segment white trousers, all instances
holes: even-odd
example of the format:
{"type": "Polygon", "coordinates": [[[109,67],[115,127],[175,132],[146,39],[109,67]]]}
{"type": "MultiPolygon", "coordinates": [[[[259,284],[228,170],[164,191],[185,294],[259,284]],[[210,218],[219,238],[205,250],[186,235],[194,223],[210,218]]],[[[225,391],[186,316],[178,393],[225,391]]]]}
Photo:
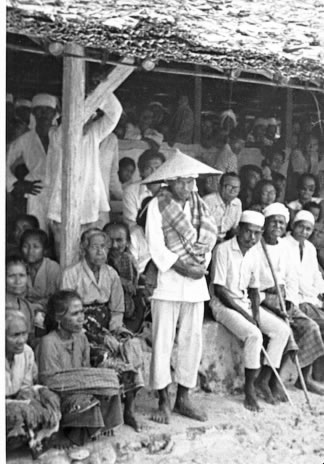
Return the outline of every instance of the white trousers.
{"type": "MultiPolygon", "coordinates": [[[[215,320],[223,325],[232,333],[244,343],[244,362],[245,368],[252,369],[258,369],[260,366],[260,356],[263,339],[262,332],[269,337],[269,342],[267,348],[267,353],[274,367],[279,369],[281,362],[282,356],[290,334],[290,330],[287,324],[283,320],[260,306],[260,329],[248,321],[241,314],[236,311],[226,307],[215,297],[211,300],[210,305],[215,320]]],[[[252,316],[252,309],[243,307],[250,316],[252,316]]],[[[268,365],[266,358],[263,364],[268,365]]]]}
{"type": "Polygon", "coordinates": [[[178,326],[177,342],[178,346],[175,370],[174,381],[183,386],[189,388],[195,387],[197,380],[197,375],[202,353],[202,327],[204,312],[204,306],[203,302],[196,303],[167,301],[163,300],[152,300],[151,303],[153,342],[150,375],[150,385],[155,390],[159,390],[165,388],[172,382],[171,373],[171,356],[175,338],[177,326],[178,326]]]}

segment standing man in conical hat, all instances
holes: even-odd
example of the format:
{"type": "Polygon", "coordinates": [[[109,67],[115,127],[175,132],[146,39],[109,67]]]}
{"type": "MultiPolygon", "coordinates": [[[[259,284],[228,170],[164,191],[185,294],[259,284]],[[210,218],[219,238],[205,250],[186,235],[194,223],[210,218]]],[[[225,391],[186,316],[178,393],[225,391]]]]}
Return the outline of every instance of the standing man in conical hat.
{"type": "Polygon", "coordinates": [[[189,389],[195,387],[202,350],[202,326],[204,311],[204,301],[209,300],[209,295],[205,277],[212,250],[216,242],[217,227],[206,205],[195,190],[195,179],[200,173],[215,174],[219,172],[177,151],[158,169],[142,182],[166,182],[167,188],[158,196],[152,199],[148,207],[146,227],[146,234],[152,259],[157,268],[157,285],[153,292],[151,304],[153,339],[150,378],[151,387],[159,393],[159,407],[152,417],[156,422],[170,423],[171,407],[168,388],[171,383],[171,355],[177,329],[177,342],[178,350],[174,381],[178,384],[176,400],[173,411],[198,421],[207,421],[206,413],[200,408],[195,407],[189,398],[189,389]]]}

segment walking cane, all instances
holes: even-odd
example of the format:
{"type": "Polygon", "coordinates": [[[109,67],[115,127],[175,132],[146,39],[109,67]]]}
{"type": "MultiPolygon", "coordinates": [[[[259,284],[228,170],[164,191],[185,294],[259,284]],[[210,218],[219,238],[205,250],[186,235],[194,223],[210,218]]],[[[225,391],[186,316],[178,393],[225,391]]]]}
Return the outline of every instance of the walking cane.
{"type": "Polygon", "coordinates": [[[263,346],[262,347],[262,351],[269,365],[273,371],[283,390],[290,404],[290,405],[294,407],[294,405],[283,382],[277,370],[273,365],[268,354],[263,346]]]}
{"type": "MultiPolygon", "coordinates": [[[[284,302],[279,284],[275,273],[274,268],[267,250],[266,245],[263,238],[261,238],[261,244],[271,271],[272,276],[274,280],[275,285],[279,300],[279,303],[282,311],[285,315],[287,324],[290,326],[284,302]]],[[[306,385],[297,354],[295,356],[295,362],[298,374],[304,394],[308,405],[312,412],[312,407],[310,401],[306,385]]],[[[294,339],[293,334],[291,329],[291,334],[294,339]]]]}

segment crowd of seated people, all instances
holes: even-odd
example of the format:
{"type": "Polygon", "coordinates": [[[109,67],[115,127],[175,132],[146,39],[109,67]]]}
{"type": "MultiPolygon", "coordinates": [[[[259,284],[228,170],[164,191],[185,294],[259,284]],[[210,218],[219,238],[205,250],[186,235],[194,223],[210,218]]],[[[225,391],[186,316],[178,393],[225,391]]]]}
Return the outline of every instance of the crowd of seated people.
{"type": "MultiPolygon", "coordinates": [[[[262,334],[268,337],[267,354],[279,372],[290,353],[297,351],[308,390],[324,396],[324,385],[313,376],[313,365],[324,353],[323,335],[324,321],[324,209],[320,171],[321,162],[320,139],[307,120],[294,125],[294,143],[289,160],[288,179],[282,170],[287,154],[277,136],[277,121],[273,118],[257,118],[248,134],[241,131],[237,116],[230,110],[221,114],[218,127],[210,117],[203,120],[201,145],[207,149],[187,172],[177,170],[176,158],[185,156],[180,152],[169,162],[159,148],[163,139],[171,143],[192,144],[193,114],[187,97],[181,96],[173,117],[156,101],[144,108],[138,121],[124,116],[115,95],[108,96],[101,109],[85,125],[81,152],[87,153],[88,163],[82,166],[89,177],[82,183],[79,255],[65,270],[60,265],[60,204],[56,201],[62,190],[54,174],[50,183],[48,157],[52,157],[61,167],[60,125],[56,122],[57,102],[53,96],[41,93],[27,103],[23,100],[12,107],[13,120],[9,124],[7,172],[9,179],[7,198],[6,290],[6,390],[7,442],[10,449],[27,443],[36,454],[45,442],[54,443],[59,430],[71,444],[79,445],[113,430],[123,423],[139,431],[144,427],[135,410],[136,393],[143,387],[143,342],[137,334],[152,321],[153,359],[151,369],[152,386],[159,393],[159,411],[151,416],[155,421],[168,423],[171,419],[171,407],[167,388],[159,378],[157,357],[162,356],[161,367],[171,362],[164,352],[164,342],[171,351],[178,321],[181,335],[183,325],[189,312],[200,303],[192,293],[198,281],[209,282],[211,316],[242,341],[245,372],[245,406],[252,411],[259,410],[258,396],[272,404],[286,400],[267,360],[261,362],[262,334]],[[116,156],[115,139],[108,139],[114,129],[119,138],[130,140],[150,140],[150,148],[143,152],[136,163],[142,180],[131,182],[136,166],[131,158],[122,158],[114,171],[103,173],[100,183],[100,159],[116,156]],[[238,158],[244,146],[261,149],[263,165],[246,164],[239,168],[238,158]],[[261,246],[261,239],[271,256],[294,335],[291,335],[270,268],[261,246]],[[169,339],[161,337],[159,326],[167,323],[160,312],[173,303],[173,329],[169,339]],[[123,198],[122,221],[109,218],[109,199],[123,198]],[[190,296],[182,294],[184,305],[178,308],[171,296],[187,289],[190,296]],[[200,167],[207,165],[211,168],[211,173],[199,179],[200,167]],[[25,413],[24,399],[29,399],[36,412],[25,413]],[[189,257],[187,265],[177,252],[179,245],[189,257]],[[113,175],[120,184],[120,190],[110,191],[113,175]],[[174,287],[168,298],[164,280],[174,287]],[[25,131],[12,130],[18,119],[25,131]],[[43,197],[35,209],[35,200],[41,193],[43,197]],[[49,214],[51,206],[56,208],[56,215],[49,214]],[[94,199],[91,215],[87,209],[94,199]]],[[[208,417],[192,405],[187,393],[196,381],[201,345],[201,315],[188,352],[195,353],[195,367],[190,370],[190,381],[179,382],[175,410],[185,416],[203,421],[208,417]]],[[[184,348],[178,354],[179,364],[189,365],[188,354],[184,348]]],[[[179,367],[177,377],[186,379],[186,373],[179,367]]]]}

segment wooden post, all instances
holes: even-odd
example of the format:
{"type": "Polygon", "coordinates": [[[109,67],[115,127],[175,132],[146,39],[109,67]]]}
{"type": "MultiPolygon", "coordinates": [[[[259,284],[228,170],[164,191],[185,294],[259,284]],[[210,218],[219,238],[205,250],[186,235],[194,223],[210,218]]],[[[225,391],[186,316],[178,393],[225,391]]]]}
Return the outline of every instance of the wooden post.
{"type": "Polygon", "coordinates": [[[289,88],[287,88],[286,100],[285,119],[285,147],[287,148],[291,148],[292,132],[293,107],[293,89],[289,88]]]}
{"type": "MultiPolygon", "coordinates": [[[[80,204],[78,192],[78,187],[81,174],[78,168],[78,158],[80,154],[81,141],[83,128],[83,121],[85,94],[85,63],[83,59],[68,56],[64,57],[63,68],[63,85],[62,128],[63,135],[62,146],[63,155],[62,166],[62,212],[61,247],[60,262],[63,269],[72,263],[78,255],[78,251],[80,235],[80,204]]],[[[65,52],[74,55],[83,55],[83,47],[73,43],[66,45],[65,52]]]]}
{"type": "MultiPolygon", "coordinates": [[[[195,76],[195,82],[194,86],[195,90],[194,101],[194,141],[195,145],[200,143],[201,133],[201,119],[202,97],[202,78],[199,76],[195,76]]],[[[201,69],[201,67],[197,65],[195,67],[195,72],[199,73],[201,69]]]]}

